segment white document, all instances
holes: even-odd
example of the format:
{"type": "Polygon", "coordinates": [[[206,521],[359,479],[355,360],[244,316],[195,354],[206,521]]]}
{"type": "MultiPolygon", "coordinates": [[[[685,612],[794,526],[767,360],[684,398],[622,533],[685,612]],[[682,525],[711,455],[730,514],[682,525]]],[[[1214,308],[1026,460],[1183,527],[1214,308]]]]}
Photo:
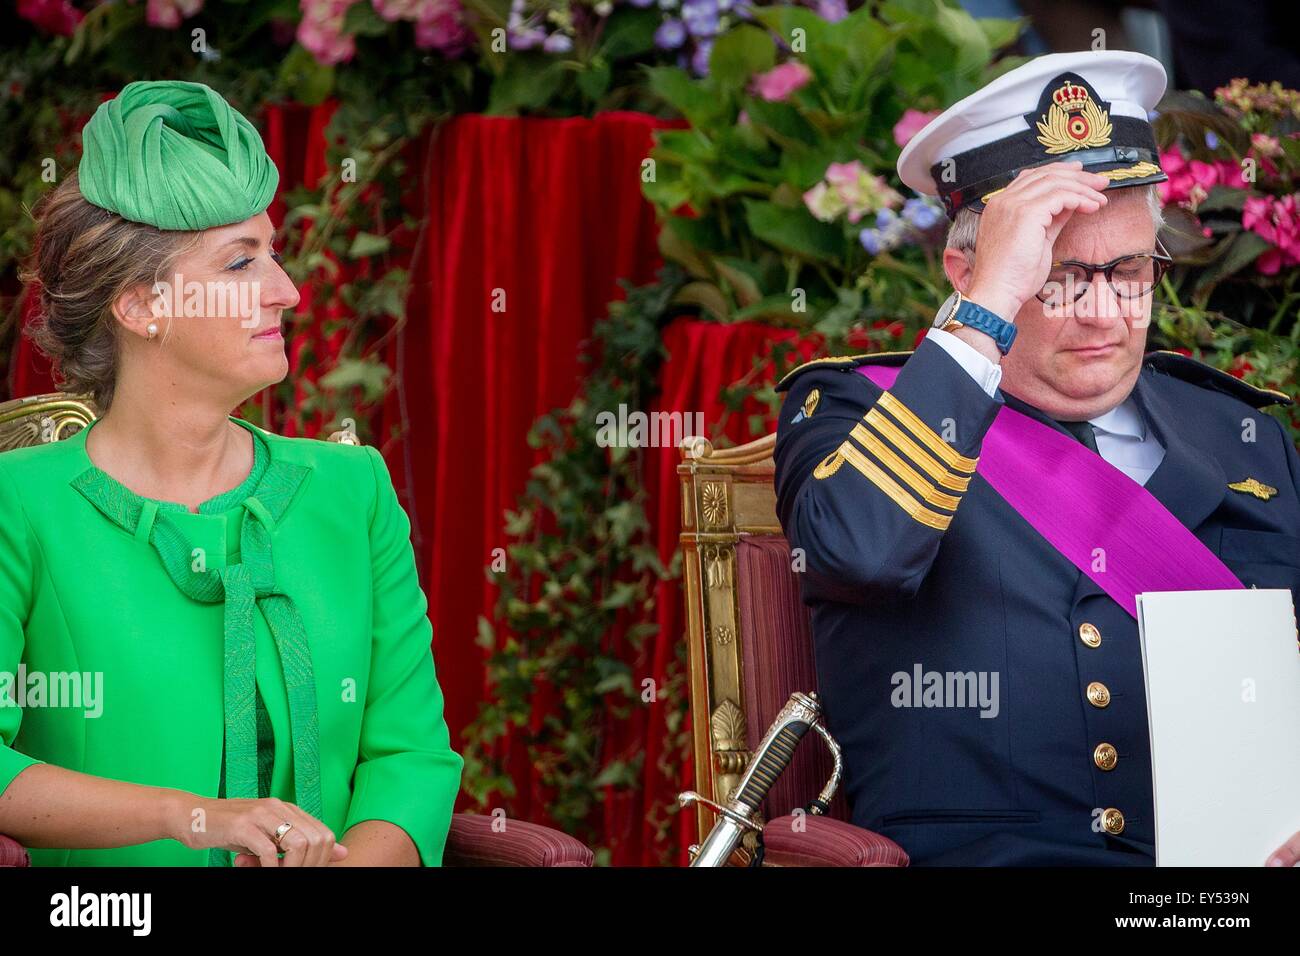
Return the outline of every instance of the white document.
{"type": "Polygon", "coordinates": [[[1151,741],[1157,866],[1262,866],[1272,852],[1300,829],[1300,646],[1291,592],[1285,589],[1145,593],[1137,597],[1151,741]]]}

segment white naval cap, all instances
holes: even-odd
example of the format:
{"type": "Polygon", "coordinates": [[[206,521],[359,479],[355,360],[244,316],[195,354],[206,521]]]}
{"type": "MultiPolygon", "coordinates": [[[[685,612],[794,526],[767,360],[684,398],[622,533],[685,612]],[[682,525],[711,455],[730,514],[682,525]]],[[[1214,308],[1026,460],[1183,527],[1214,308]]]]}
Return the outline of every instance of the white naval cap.
{"type": "Polygon", "coordinates": [[[896,165],[902,181],[920,194],[940,196],[951,219],[965,205],[981,211],[984,200],[1010,183],[1021,170],[1050,162],[1080,160],[1088,170],[1109,176],[1113,188],[1165,181],[1148,116],[1164,94],[1167,80],[1160,62],[1142,53],[1102,50],[1043,55],[1015,68],[950,107],[919,131],[904,147],[896,165]]]}

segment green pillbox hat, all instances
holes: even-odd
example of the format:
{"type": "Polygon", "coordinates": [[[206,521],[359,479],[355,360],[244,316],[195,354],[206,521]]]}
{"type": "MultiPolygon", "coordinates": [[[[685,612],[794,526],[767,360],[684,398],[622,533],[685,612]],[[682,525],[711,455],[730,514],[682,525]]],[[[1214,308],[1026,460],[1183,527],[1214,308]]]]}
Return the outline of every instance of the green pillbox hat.
{"type": "Polygon", "coordinates": [[[83,154],[78,174],[81,193],[88,202],[132,220],[164,230],[199,230],[240,222],[267,209],[278,186],[278,172],[254,126],[213,89],[201,83],[178,81],[144,81],[127,84],[115,98],[101,104],[83,130],[83,154]]]}

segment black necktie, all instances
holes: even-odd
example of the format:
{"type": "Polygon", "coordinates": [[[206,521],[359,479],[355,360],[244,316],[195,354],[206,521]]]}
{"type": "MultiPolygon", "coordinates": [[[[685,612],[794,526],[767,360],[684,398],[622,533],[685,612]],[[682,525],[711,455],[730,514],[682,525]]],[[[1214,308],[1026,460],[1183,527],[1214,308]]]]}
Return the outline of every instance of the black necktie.
{"type": "Polygon", "coordinates": [[[1081,443],[1095,453],[1099,453],[1092,424],[1087,421],[1058,421],[1059,425],[1069,432],[1081,443]]]}

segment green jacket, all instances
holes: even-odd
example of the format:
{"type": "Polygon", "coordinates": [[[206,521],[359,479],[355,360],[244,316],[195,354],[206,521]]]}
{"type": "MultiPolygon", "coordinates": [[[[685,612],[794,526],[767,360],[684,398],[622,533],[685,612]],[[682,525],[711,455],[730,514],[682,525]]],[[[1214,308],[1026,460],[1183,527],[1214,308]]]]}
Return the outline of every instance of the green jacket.
{"type": "MultiPolygon", "coordinates": [[[[189,512],[182,504],[144,500],[91,464],[85,441],[94,423],[64,441],[0,453],[0,794],[23,769],[39,761],[106,778],[188,791],[205,797],[272,795],[305,808],[319,801],[318,817],[340,838],[353,824],[370,819],[390,821],[409,833],[424,865],[440,865],[464,761],[451,748],[431,652],[431,629],[409,539],[410,527],[382,458],[374,448],[278,436],[232,417],[255,436],[255,468],[243,484],[189,512]],[[227,663],[232,654],[246,653],[243,686],[227,663]],[[250,705],[255,673],[257,740],[250,705]]],[[[205,865],[210,855],[169,839],[114,849],[32,849],[34,865],[205,865]]]]}

